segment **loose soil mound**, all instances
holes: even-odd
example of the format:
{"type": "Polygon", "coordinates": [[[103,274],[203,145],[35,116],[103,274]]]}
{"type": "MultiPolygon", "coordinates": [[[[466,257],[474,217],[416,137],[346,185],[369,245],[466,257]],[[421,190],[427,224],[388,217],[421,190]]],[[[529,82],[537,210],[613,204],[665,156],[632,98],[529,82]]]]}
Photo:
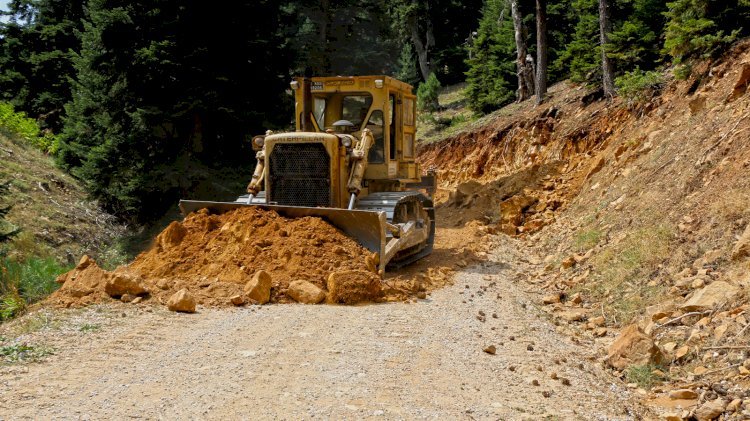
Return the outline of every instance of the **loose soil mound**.
{"type": "MultiPolygon", "coordinates": [[[[105,293],[105,286],[112,278],[119,279],[124,275],[130,281],[136,279],[147,291],[147,295],[164,304],[177,291],[187,289],[198,304],[212,306],[231,305],[232,297],[244,296],[244,287],[256,272],[262,270],[272,277],[271,302],[289,302],[286,291],[293,280],[307,280],[327,292],[329,275],[336,272],[361,273],[360,278],[368,280],[368,292],[372,287],[372,280],[380,278],[371,272],[373,257],[369,251],[320,218],[311,217],[288,219],[274,212],[253,208],[241,208],[216,216],[203,209],[188,216],[182,223],[174,222],[158,235],[151,249],[141,254],[129,265],[108,273],[89,262],[60,277],[63,287],[49,298],[53,304],[78,307],[113,296],[105,293]]],[[[354,284],[352,294],[337,289],[336,297],[358,297],[369,300],[377,297],[377,293],[362,294],[359,287],[354,284]]],[[[350,302],[350,300],[332,299],[336,302],[350,302]]]]}

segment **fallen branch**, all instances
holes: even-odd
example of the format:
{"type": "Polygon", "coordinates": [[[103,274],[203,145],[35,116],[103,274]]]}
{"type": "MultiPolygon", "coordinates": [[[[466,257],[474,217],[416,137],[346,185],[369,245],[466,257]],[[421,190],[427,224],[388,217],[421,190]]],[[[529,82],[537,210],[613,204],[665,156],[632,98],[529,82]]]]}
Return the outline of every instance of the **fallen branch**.
{"type": "Polygon", "coordinates": [[[723,368],[713,370],[705,372],[701,374],[696,374],[696,376],[704,376],[706,375],[724,371],[741,367],[744,364],[740,363],[723,368]]]}
{"type": "Polygon", "coordinates": [[[668,321],[655,327],[654,330],[656,330],[671,324],[675,322],[679,321],[684,318],[692,316],[699,316],[711,313],[711,311],[705,311],[701,312],[691,312],[687,313],[675,318],[668,321]]]}

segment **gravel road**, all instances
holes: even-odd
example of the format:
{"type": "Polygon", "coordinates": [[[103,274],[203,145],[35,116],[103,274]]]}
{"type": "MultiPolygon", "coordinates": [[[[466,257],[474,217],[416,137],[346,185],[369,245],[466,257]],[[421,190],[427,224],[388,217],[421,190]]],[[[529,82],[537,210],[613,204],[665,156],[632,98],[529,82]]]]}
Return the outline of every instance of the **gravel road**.
{"type": "Polygon", "coordinates": [[[351,306],[266,305],[235,309],[200,309],[195,315],[175,314],[147,304],[97,306],[67,313],[62,319],[26,336],[30,340],[43,342],[55,348],[55,354],[40,363],[0,367],[0,419],[78,418],[83,419],[359,419],[363,418],[410,419],[632,419],[639,410],[627,390],[587,359],[593,354],[591,346],[564,336],[531,304],[533,300],[512,281],[510,266],[499,259],[466,268],[455,276],[455,285],[433,292],[427,299],[409,303],[351,306]],[[489,344],[497,347],[495,356],[482,351],[489,344]]]}

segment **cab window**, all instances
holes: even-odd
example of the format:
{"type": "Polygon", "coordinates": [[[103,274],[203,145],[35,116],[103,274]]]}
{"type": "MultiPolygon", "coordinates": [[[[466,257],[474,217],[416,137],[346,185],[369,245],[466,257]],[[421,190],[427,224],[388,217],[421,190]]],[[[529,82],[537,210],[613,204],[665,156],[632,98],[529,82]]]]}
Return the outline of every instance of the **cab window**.
{"type": "Polygon", "coordinates": [[[368,154],[368,161],[371,163],[381,163],[385,162],[384,137],[384,116],[382,110],[375,110],[371,114],[366,126],[366,128],[371,130],[374,139],[374,143],[371,147],[368,154]]]}
{"type": "Polygon", "coordinates": [[[343,97],[342,106],[342,119],[352,122],[356,128],[361,127],[373,102],[372,96],[368,95],[351,95],[343,97]]]}

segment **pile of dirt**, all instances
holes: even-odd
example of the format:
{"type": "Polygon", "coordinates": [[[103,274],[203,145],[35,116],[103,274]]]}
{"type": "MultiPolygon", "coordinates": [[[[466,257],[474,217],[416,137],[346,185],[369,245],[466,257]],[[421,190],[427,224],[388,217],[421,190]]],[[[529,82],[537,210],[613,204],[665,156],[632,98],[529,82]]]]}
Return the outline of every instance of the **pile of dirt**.
{"type": "Polygon", "coordinates": [[[49,298],[49,303],[69,307],[83,306],[94,302],[117,298],[129,301],[139,296],[166,304],[170,297],[184,289],[201,305],[211,306],[234,305],[258,301],[249,284],[261,271],[270,275],[270,302],[290,302],[289,285],[294,281],[306,281],[327,294],[331,284],[336,284],[336,291],[327,297],[328,302],[374,301],[380,299],[379,277],[376,273],[377,257],[322,219],[313,217],[289,219],[274,212],[253,208],[242,208],[218,215],[202,210],[188,216],[182,223],[174,222],[157,236],[152,247],[137,257],[130,265],[121,267],[112,272],[103,271],[90,259],[84,258],[74,270],[60,277],[63,287],[49,298]],[[118,288],[112,285],[134,283],[142,287],[142,291],[118,288]],[[344,273],[347,280],[356,279],[361,282],[334,282],[344,273]]]}

